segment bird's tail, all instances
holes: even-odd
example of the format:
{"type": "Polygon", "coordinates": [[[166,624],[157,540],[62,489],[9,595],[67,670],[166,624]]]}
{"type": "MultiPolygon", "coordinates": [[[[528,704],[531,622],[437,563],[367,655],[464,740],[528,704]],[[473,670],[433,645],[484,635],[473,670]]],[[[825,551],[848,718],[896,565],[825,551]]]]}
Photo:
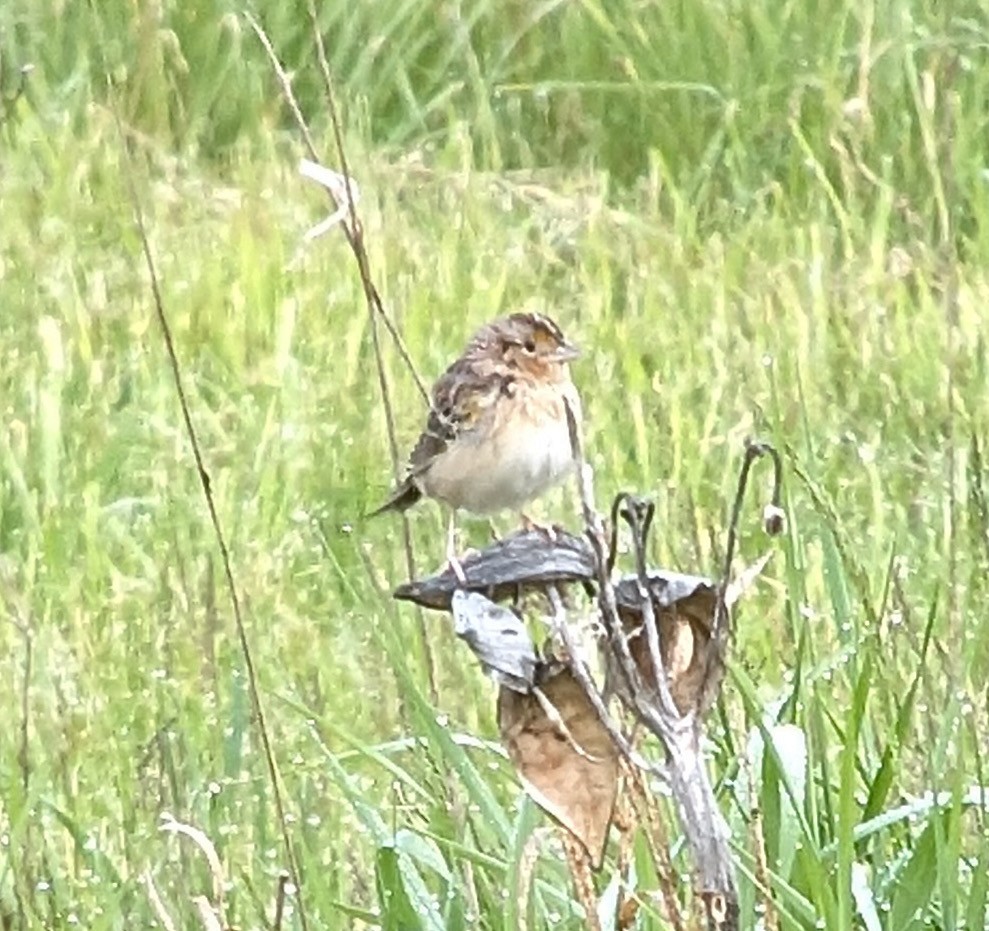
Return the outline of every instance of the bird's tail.
{"type": "Polygon", "coordinates": [[[418,502],[422,497],[422,492],[416,483],[410,477],[405,480],[384,504],[368,514],[368,519],[389,511],[396,511],[403,512],[418,502]]]}

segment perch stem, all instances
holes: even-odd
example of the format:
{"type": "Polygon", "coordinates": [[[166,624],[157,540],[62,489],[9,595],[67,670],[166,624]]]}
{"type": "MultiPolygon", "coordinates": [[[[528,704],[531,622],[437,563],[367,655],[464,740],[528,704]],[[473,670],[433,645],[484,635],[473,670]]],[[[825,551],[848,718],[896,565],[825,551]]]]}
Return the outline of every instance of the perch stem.
{"type": "Polygon", "coordinates": [[[647,532],[652,519],[653,504],[626,495],[627,505],[622,514],[632,530],[636,561],[637,584],[650,659],[652,663],[656,680],[654,696],[657,700],[661,717],[670,729],[685,726],[699,719],[691,712],[682,719],[671,695],[667,671],[663,662],[653,600],[649,588],[645,553],[647,532]]]}
{"type": "MultiPolygon", "coordinates": [[[[585,535],[591,545],[598,582],[598,604],[603,626],[607,635],[609,654],[617,654],[616,670],[622,680],[621,689],[629,703],[634,703],[634,696],[642,693],[642,686],[637,668],[630,653],[618,612],[614,588],[611,579],[613,563],[614,540],[609,550],[605,549],[606,536],[601,518],[594,505],[592,472],[584,457],[582,438],[579,425],[569,402],[565,402],[570,443],[577,473],[583,520],[585,525],[585,535]]],[[[614,524],[615,515],[613,510],[612,519],[614,524]]]]}

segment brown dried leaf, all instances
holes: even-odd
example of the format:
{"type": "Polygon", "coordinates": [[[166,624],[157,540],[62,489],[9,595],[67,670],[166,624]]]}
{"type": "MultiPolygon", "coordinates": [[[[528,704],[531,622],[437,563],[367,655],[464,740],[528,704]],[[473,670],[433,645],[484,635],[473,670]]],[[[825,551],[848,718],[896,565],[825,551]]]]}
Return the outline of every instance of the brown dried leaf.
{"type": "Polygon", "coordinates": [[[533,800],[564,825],[583,845],[595,870],[601,865],[614,807],[618,782],[618,756],[616,748],[580,685],[568,669],[539,684],[544,697],[552,707],[558,720],[549,714],[535,694],[524,695],[506,688],[499,690],[498,715],[502,740],[526,790],[533,800]]]}

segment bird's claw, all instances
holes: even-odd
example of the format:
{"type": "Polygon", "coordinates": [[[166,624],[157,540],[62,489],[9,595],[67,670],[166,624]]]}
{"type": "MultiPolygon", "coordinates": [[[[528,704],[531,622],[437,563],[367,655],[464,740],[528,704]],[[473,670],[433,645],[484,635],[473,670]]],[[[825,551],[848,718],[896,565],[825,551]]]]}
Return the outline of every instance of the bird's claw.
{"type": "Polygon", "coordinates": [[[550,524],[545,524],[535,521],[523,513],[521,516],[522,526],[525,531],[534,531],[539,532],[546,536],[550,543],[557,543],[559,536],[556,527],[550,524]]]}

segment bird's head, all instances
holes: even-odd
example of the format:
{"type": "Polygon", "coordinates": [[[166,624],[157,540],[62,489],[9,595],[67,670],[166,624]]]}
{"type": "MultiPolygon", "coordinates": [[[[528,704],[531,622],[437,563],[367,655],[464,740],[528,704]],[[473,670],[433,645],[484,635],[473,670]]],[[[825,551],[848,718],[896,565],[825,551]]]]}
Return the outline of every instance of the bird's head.
{"type": "Polygon", "coordinates": [[[566,338],[556,323],[548,317],[539,313],[513,313],[488,325],[484,341],[490,351],[498,355],[501,361],[512,370],[537,380],[557,382],[569,379],[569,362],[581,355],[576,346],[566,338]]]}

